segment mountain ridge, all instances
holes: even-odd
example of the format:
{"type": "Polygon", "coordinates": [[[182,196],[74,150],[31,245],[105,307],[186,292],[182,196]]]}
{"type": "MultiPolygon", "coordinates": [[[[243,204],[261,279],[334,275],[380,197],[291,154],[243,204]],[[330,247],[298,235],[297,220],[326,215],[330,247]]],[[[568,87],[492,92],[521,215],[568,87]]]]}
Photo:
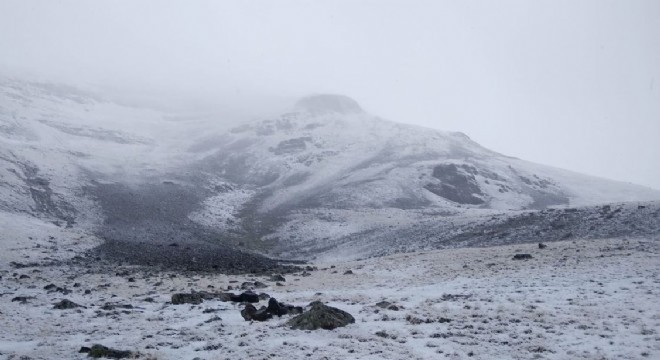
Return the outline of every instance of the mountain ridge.
{"type": "MultiPolygon", "coordinates": [[[[16,81],[0,82],[0,173],[1,211],[24,213],[90,229],[106,240],[134,243],[141,241],[157,246],[188,239],[259,252],[276,251],[296,258],[296,244],[313,242],[319,254],[342,243],[374,240],[364,234],[379,233],[386,237],[413,224],[455,217],[546,209],[550,207],[593,206],[606,203],[660,199],[660,191],[589,176],[505,156],[481,146],[462,133],[442,131],[388,121],[366,113],[354,99],[341,95],[316,95],[303,98],[288,113],[239,125],[226,131],[213,130],[214,119],[185,118],[151,109],[128,107],[54,86],[45,87],[16,81]],[[140,217],[117,216],[139,205],[144,209],[140,217]],[[142,199],[142,204],[131,204],[130,199],[142,199]],[[127,199],[125,203],[116,203],[117,198],[127,199]]],[[[412,249],[425,236],[417,235],[409,240],[412,249]]]]}

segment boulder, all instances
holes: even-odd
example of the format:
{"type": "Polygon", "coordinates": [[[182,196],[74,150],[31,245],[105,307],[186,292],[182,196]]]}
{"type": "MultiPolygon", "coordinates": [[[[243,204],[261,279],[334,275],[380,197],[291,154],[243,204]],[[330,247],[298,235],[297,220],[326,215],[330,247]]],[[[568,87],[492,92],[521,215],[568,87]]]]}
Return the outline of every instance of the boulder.
{"type": "Polygon", "coordinates": [[[67,309],[72,309],[80,307],[84,307],[67,299],[64,299],[54,305],[54,309],[58,309],[62,310],[67,309]]]}
{"type": "Polygon", "coordinates": [[[198,293],[177,293],[172,295],[171,301],[173,305],[188,304],[201,304],[203,301],[202,295],[198,293]]]}
{"type": "Polygon", "coordinates": [[[255,303],[259,302],[259,295],[252,292],[244,292],[239,295],[231,294],[229,294],[229,297],[230,301],[237,302],[242,302],[255,303]]]}
{"type": "Polygon", "coordinates": [[[305,330],[313,330],[322,329],[331,330],[338,327],[342,327],[355,322],[354,317],[345,311],[332,307],[326,305],[319,301],[316,301],[310,304],[311,309],[306,312],[291,319],[287,323],[292,329],[305,330]]]}
{"type": "Polygon", "coordinates": [[[283,276],[279,274],[274,274],[276,275],[272,275],[269,280],[272,282],[285,282],[286,280],[283,276]]]}
{"type": "Polygon", "coordinates": [[[251,304],[246,304],[244,309],[240,311],[242,316],[246,321],[265,321],[271,318],[273,314],[271,314],[266,307],[262,307],[258,310],[251,304]]]}
{"type": "Polygon", "coordinates": [[[133,355],[131,351],[119,350],[113,349],[99,344],[95,344],[90,349],[85,347],[81,348],[80,352],[87,352],[88,357],[97,358],[122,359],[131,357],[133,355]]]}
{"type": "Polygon", "coordinates": [[[513,260],[525,260],[532,259],[532,255],[530,254],[516,254],[513,256],[513,260]]]}

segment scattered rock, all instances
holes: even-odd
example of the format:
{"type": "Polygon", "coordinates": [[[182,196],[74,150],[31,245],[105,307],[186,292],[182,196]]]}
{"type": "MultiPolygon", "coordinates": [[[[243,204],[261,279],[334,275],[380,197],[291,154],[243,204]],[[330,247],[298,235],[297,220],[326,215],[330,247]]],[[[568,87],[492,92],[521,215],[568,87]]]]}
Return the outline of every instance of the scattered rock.
{"type": "Polygon", "coordinates": [[[272,282],[285,282],[286,280],[283,276],[279,274],[274,274],[276,275],[272,275],[269,280],[272,282]]]}
{"type": "Polygon", "coordinates": [[[51,284],[46,285],[43,289],[49,291],[54,291],[57,287],[56,285],[51,283],[51,284]]]}
{"type": "Polygon", "coordinates": [[[244,292],[239,295],[229,294],[229,300],[235,302],[242,302],[255,303],[259,302],[259,295],[256,294],[252,292],[244,292]]]}
{"type": "Polygon", "coordinates": [[[19,296],[12,298],[11,302],[18,302],[22,304],[26,304],[28,301],[29,300],[34,299],[34,297],[30,296],[19,296]]]}
{"type": "Polygon", "coordinates": [[[381,308],[395,311],[399,311],[400,309],[400,307],[391,303],[387,301],[381,301],[377,303],[376,302],[376,306],[381,308]]]}
{"type": "Polygon", "coordinates": [[[304,271],[301,275],[302,277],[306,277],[311,276],[311,273],[310,273],[306,271],[304,271]]]}
{"type": "Polygon", "coordinates": [[[62,310],[67,309],[72,309],[80,307],[84,307],[67,299],[64,299],[54,305],[54,309],[58,309],[62,310]]]}
{"type": "MultiPolygon", "coordinates": [[[[87,351],[88,357],[97,358],[101,358],[122,359],[131,357],[133,355],[131,351],[123,350],[118,350],[107,347],[99,344],[95,344],[87,351]]],[[[84,346],[79,352],[83,352],[84,346]]]]}
{"type": "Polygon", "coordinates": [[[177,294],[173,294],[171,300],[172,304],[176,305],[183,304],[201,304],[203,300],[202,296],[198,293],[175,293],[177,294]]]}
{"type": "Polygon", "coordinates": [[[111,311],[111,310],[120,309],[132,309],[134,308],[133,305],[127,304],[115,304],[107,303],[101,307],[102,310],[111,311]]]}
{"type": "Polygon", "coordinates": [[[513,256],[513,260],[525,260],[532,259],[532,255],[530,254],[516,254],[513,256]]]}
{"type": "Polygon", "coordinates": [[[265,321],[273,317],[266,307],[262,307],[258,310],[251,304],[246,304],[244,309],[240,311],[242,316],[246,321],[265,321]]]}
{"type": "Polygon", "coordinates": [[[352,270],[348,270],[344,272],[344,275],[350,275],[354,274],[352,270]]]}
{"type": "Polygon", "coordinates": [[[388,334],[386,331],[382,330],[377,332],[376,331],[375,335],[380,337],[385,338],[396,339],[397,337],[396,335],[388,334]]]}
{"type": "Polygon", "coordinates": [[[354,318],[351,314],[339,309],[325,305],[321,301],[316,301],[310,304],[311,308],[310,310],[289,320],[287,323],[292,329],[307,330],[313,330],[322,329],[331,330],[338,327],[342,327],[355,322],[354,318]]]}
{"type": "Polygon", "coordinates": [[[267,285],[262,282],[256,281],[254,282],[243,282],[241,285],[241,289],[246,290],[253,289],[257,289],[269,287],[267,285]]]}

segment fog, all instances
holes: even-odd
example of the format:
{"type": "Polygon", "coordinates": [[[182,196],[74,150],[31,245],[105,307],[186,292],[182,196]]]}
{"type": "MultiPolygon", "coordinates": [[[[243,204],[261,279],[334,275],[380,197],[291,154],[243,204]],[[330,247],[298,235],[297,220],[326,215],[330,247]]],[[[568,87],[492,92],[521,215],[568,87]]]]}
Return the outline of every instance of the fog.
{"type": "MultiPolygon", "coordinates": [[[[660,95],[657,84],[660,76],[660,2],[656,1],[288,1],[4,1],[0,3],[0,71],[2,75],[65,83],[94,89],[119,100],[186,111],[226,112],[256,116],[277,110],[310,93],[337,93],[352,96],[368,111],[388,119],[445,130],[462,131],[486,147],[511,156],[599,176],[660,188],[660,95]]],[[[233,121],[233,116],[221,116],[217,121],[233,121]]]]}

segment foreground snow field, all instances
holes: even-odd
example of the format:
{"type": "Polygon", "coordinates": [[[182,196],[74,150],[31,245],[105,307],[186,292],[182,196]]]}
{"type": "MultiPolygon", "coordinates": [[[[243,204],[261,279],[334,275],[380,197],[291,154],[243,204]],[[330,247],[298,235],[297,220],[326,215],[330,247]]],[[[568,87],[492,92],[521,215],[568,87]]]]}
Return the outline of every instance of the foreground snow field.
{"type": "MultiPolygon", "coordinates": [[[[162,272],[133,266],[85,265],[28,265],[25,249],[9,250],[0,266],[0,359],[84,359],[79,349],[96,343],[119,349],[139,352],[141,359],[428,359],[639,359],[660,357],[660,309],[657,305],[660,291],[660,236],[656,238],[583,240],[547,243],[547,248],[540,250],[536,244],[442,250],[422,253],[401,254],[358,261],[317,264],[314,271],[286,274],[282,287],[264,277],[162,272]],[[245,322],[240,314],[241,304],[214,300],[197,305],[171,305],[171,294],[193,290],[222,291],[246,281],[262,281],[269,287],[255,291],[264,292],[282,302],[303,306],[317,299],[353,314],[357,322],[336,330],[292,331],[284,325],[289,316],[260,323],[245,322]],[[52,305],[66,297],[86,308],[55,310],[52,305]],[[531,260],[512,260],[514,254],[531,253],[531,260]],[[396,306],[385,309],[375,305],[384,300],[396,306]],[[132,308],[104,307],[106,303],[132,306],[132,308]],[[4,262],[13,256],[25,266],[4,262]],[[54,283],[60,292],[43,289],[54,283]],[[26,302],[11,300],[23,296],[26,302]]],[[[40,252],[36,237],[33,252],[40,252]]]]}

